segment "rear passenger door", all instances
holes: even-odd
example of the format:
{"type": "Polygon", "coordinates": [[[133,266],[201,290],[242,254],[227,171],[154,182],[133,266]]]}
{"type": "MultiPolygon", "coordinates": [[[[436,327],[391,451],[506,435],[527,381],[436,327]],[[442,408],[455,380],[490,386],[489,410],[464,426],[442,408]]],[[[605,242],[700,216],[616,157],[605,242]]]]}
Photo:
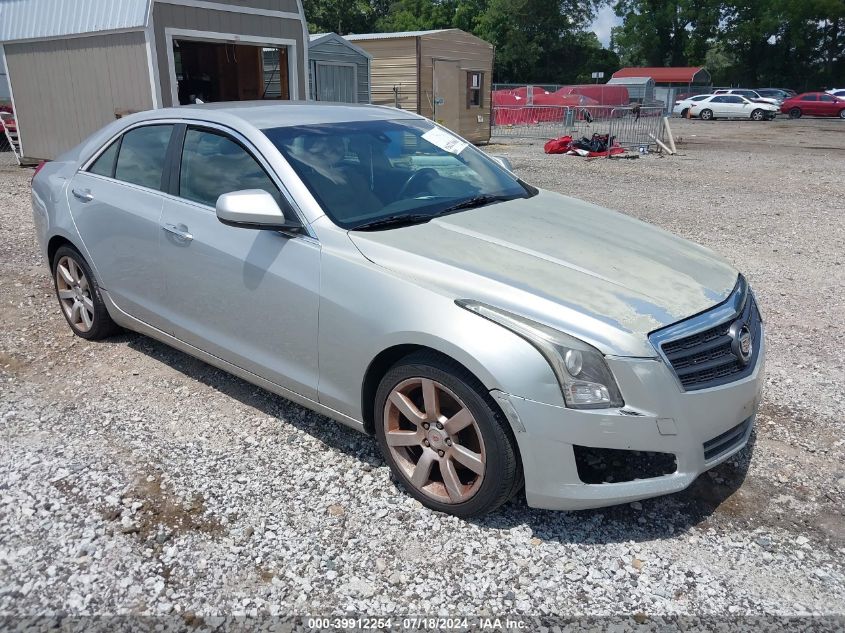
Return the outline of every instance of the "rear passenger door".
{"type": "Polygon", "coordinates": [[[296,217],[287,196],[281,192],[267,163],[242,136],[216,127],[190,126],[178,130],[179,139],[171,155],[174,167],[161,221],[162,261],[166,271],[167,313],[178,339],[313,400],[317,398],[317,317],[319,304],[320,244],[307,234],[232,227],[220,223],[215,212],[216,199],[224,193],[247,189],[265,189],[274,196],[287,215],[296,217]]]}
{"type": "Polygon", "coordinates": [[[170,124],[147,124],[130,129],[117,138],[72,179],[67,191],[69,207],[87,253],[87,259],[94,269],[101,284],[117,307],[134,317],[159,329],[166,328],[161,313],[164,296],[164,277],[158,250],[163,197],[165,160],[174,127],[170,124]]]}
{"type": "Polygon", "coordinates": [[[724,104],[723,104],[725,115],[734,118],[746,118],[750,116],[750,105],[748,101],[739,95],[726,95],[724,104]]]}
{"type": "Polygon", "coordinates": [[[726,101],[730,96],[722,94],[712,98],[707,105],[712,111],[715,117],[722,117],[731,116],[726,105],[726,101]]]}
{"type": "Polygon", "coordinates": [[[816,115],[818,112],[818,99],[817,95],[812,94],[810,95],[806,95],[801,98],[800,105],[803,114],[808,115],[816,115]]]}

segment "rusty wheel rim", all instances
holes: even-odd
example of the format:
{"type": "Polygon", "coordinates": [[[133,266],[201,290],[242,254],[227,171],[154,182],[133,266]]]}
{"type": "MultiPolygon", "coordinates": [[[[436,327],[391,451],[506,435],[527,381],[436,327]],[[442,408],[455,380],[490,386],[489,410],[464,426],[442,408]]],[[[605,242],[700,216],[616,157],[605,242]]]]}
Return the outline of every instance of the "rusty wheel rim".
{"type": "Polygon", "coordinates": [[[384,427],[386,443],[395,462],[412,485],[423,494],[441,503],[456,504],[465,502],[476,494],[484,478],[486,461],[485,446],[477,421],[463,401],[449,389],[437,381],[426,378],[409,378],[396,385],[388,397],[384,411],[384,427]]]}
{"type": "Polygon", "coordinates": [[[56,284],[58,296],[63,310],[68,321],[79,331],[86,332],[92,329],[95,311],[89,282],[81,266],[72,257],[64,256],[58,261],[56,269],[56,284]]]}

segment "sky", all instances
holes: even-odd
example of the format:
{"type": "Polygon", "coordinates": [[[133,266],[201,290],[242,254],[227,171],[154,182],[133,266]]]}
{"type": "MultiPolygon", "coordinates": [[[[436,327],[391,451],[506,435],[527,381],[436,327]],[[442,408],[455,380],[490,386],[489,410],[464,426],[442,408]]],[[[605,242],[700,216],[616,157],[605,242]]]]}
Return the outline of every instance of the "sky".
{"type": "Polygon", "coordinates": [[[606,47],[609,45],[610,40],[611,28],[622,24],[622,18],[616,16],[611,6],[604,5],[599,11],[596,19],[591,26],[592,30],[596,33],[601,43],[606,47]]]}

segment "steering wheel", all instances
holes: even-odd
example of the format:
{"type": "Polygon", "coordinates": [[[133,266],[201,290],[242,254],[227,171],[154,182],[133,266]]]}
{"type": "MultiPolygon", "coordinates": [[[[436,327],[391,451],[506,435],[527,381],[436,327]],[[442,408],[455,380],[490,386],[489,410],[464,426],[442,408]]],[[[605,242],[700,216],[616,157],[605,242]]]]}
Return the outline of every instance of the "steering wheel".
{"type": "Polygon", "coordinates": [[[401,199],[405,197],[407,193],[411,190],[412,186],[420,183],[423,176],[427,176],[430,178],[439,176],[438,172],[432,168],[424,168],[413,173],[401,187],[397,195],[397,199],[401,199]]]}

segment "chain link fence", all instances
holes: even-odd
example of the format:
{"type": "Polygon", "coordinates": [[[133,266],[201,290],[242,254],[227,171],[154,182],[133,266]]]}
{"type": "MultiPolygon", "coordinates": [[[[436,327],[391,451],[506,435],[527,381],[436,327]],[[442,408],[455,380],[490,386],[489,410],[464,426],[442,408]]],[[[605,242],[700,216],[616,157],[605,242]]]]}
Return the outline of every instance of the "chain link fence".
{"type": "Polygon", "coordinates": [[[657,145],[655,139],[662,139],[664,131],[663,124],[663,111],[662,107],[562,106],[493,106],[492,138],[496,139],[509,138],[525,138],[550,139],[568,135],[574,138],[590,137],[594,134],[607,134],[615,138],[617,144],[624,148],[635,149],[642,147],[652,148],[657,145]]]}

